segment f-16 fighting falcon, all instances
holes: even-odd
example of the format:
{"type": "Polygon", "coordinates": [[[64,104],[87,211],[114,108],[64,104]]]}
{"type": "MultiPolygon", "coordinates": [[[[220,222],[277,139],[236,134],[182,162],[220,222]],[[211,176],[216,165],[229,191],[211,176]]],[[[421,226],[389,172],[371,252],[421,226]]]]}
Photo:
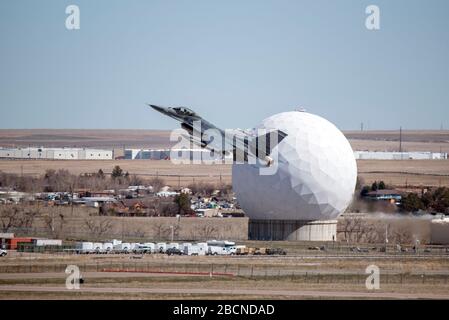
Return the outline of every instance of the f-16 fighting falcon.
{"type": "Polygon", "coordinates": [[[151,104],[147,104],[153,109],[178,121],[181,122],[181,127],[188,132],[188,136],[184,136],[192,143],[202,148],[206,148],[222,154],[223,155],[232,153],[234,162],[240,155],[245,162],[252,157],[260,160],[268,166],[272,165],[274,160],[270,155],[274,147],[288,135],[280,130],[266,130],[261,134],[255,130],[244,130],[236,129],[228,130],[223,130],[205,120],[196,113],[190,109],[185,107],[164,107],[151,104]],[[222,139],[216,138],[217,133],[222,139]],[[209,133],[214,132],[215,136],[209,133]]]}

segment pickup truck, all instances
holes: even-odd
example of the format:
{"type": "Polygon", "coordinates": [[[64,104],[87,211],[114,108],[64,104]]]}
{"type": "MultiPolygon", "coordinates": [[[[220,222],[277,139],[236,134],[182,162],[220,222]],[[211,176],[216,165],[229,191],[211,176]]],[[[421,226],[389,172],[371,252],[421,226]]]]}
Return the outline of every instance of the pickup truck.
{"type": "Polygon", "coordinates": [[[0,257],[6,256],[7,255],[7,251],[2,249],[0,249],[0,257]]]}

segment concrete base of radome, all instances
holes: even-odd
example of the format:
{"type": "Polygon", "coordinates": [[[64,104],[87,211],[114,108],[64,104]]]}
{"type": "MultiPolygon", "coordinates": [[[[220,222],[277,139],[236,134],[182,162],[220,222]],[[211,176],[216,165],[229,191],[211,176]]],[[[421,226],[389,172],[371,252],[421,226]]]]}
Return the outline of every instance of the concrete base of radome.
{"type": "Polygon", "coordinates": [[[306,221],[304,220],[253,220],[249,219],[248,236],[250,240],[269,240],[308,241],[336,241],[337,237],[337,220],[306,221]]]}

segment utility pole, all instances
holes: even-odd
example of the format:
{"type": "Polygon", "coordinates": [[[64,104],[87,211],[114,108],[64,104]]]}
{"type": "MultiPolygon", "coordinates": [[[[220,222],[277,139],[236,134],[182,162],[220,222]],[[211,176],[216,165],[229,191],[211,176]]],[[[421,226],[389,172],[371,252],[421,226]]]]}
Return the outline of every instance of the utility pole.
{"type": "MultiPolygon", "coordinates": [[[[402,127],[400,127],[399,140],[399,152],[402,152],[402,127]]],[[[402,155],[401,158],[402,160],[402,155]]]]}

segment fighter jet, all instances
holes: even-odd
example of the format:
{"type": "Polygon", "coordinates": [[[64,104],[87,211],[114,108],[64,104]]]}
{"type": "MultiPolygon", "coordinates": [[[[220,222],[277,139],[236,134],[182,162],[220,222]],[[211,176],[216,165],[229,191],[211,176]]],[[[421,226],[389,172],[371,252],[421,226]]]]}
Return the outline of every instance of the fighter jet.
{"type": "Polygon", "coordinates": [[[248,156],[256,158],[260,160],[267,166],[271,166],[274,160],[270,155],[274,147],[288,135],[280,130],[266,130],[266,132],[258,136],[255,130],[251,131],[236,129],[226,131],[221,129],[204,119],[192,110],[186,107],[166,107],[149,104],[147,104],[155,110],[180,122],[181,122],[181,127],[187,131],[189,135],[185,137],[197,146],[218,152],[224,155],[231,153],[233,154],[233,160],[236,161],[237,155],[243,155],[243,161],[248,161],[248,156]],[[207,135],[206,131],[212,129],[220,135],[222,139],[215,139],[207,135]]]}

